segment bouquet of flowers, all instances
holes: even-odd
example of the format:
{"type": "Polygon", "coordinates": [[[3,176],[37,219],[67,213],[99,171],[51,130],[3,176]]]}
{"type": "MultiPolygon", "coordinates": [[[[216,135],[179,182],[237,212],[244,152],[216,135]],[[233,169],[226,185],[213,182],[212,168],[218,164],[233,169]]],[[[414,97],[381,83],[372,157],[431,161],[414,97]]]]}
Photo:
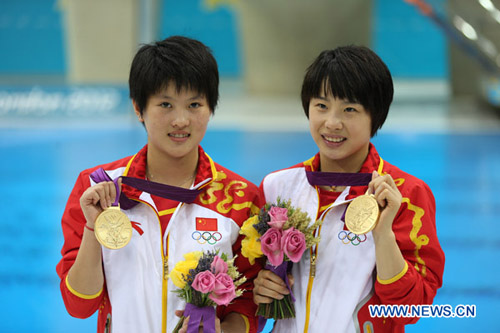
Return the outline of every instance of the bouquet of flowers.
{"type": "Polygon", "coordinates": [[[242,276],[234,265],[234,258],[228,259],[227,255],[223,253],[219,255],[219,251],[209,252],[194,251],[184,255],[184,261],[177,262],[175,266],[168,276],[179,289],[173,291],[178,294],[178,296],[186,301],[186,307],[183,316],[173,331],[175,333],[179,331],[183,324],[184,319],[189,315],[188,332],[197,332],[201,321],[204,323],[204,332],[215,332],[215,306],[220,305],[227,305],[234,299],[242,295],[243,291],[236,288],[246,281],[246,277],[242,276]]]}
{"type": "Polygon", "coordinates": [[[295,312],[293,304],[294,298],[288,280],[288,273],[293,262],[299,262],[304,252],[312,246],[319,242],[319,237],[314,237],[314,231],[321,223],[320,219],[311,224],[310,217],[299,209],[291,206],[291,201],[284,202],[279,197],[276,204],[266,204],[257,215],[250,217],[242,226],[240,233],[246,236],[242,242],[242,255],[249,259],[250,264],[254,264],[255,259],[265,256],[267,260],[266,268],[272,271],[284,280],[290,292],[281,300],[275,300],[269,304],[259,304],[257,314],[265,318],[281,319],[295,317],[295,312]]]}

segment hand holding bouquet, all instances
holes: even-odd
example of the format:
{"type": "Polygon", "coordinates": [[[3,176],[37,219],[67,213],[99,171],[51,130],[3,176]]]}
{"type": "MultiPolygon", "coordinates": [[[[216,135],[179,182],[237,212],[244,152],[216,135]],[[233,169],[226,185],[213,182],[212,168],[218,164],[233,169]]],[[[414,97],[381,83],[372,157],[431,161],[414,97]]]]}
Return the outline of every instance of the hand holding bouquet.
{"type": "Polygon", "coordinates": [[[178,262],[168,276],[179,289],[174,291],[178,296],[186,301],[186,307],[183,316],[173,331],[175,333],[181,328],[184,320],[187,316],[190,316],[187,333],[198,333],[199,325],[203,324],[204,332],[215,332],[215,306],[220,305],[227,305],[235,298],[239,296],[244,292],[236,288],[246,281],[246,278],[239,273],[234,265],[234,258],[228,260],[227,255],[223,254],[219,256],[218,251],[214,252],[203,252],[198,251],[188,253],[184,255],[185,260],[178,262]]]}
{"type": "Polygon", "coordinates": [[[319,220],[311,224],[311,220],[307,213],[291,206],[291,201],[283,202],[279,197],[276,204],[266,204],[261,210],[259,214],[248,219],[241,228],[240,233],[246,236],[242,243],[242,255],[248,258],[252,265],[258,257],[266,256],[267,260],[266,269],[270,270],[281,278],[285,282],[290,293],[281,300],[274,300],[269,304],[259,304],[257,314],[265,318],[281,319],[295,317],[295,312],[293,304],[294,298],[288,280],[288,273],[293,262],[299,262],[304,252],[312,246],[319,242],[319,237],[313,237],[314,230],[321,224],[319,220]]]}

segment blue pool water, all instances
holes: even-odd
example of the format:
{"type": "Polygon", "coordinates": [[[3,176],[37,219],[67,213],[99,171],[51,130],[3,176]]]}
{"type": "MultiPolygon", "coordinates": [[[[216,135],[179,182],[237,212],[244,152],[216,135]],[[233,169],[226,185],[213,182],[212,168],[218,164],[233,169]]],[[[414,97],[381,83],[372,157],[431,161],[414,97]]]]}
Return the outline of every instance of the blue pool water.
{"type": "MultiPolygon", "coordinates": [[[[3,217],[0,221],[0,291],[1,299],[0,324],[2,332],[91,332],[95,330],[96,317],[84,320],[72,318],[66,312],[59,291],[59,280],[55,271],[63,241],[60,226],[60,220],[67,197],[79,172],[86,168],[133,154],[145,144],[146,136],[142,127],[130,124],[121,128],[114,126],[91,129],[85,127],[5,129],[0,130],[0,188],[3,196],[0,207],[3,217]]],[[[425,133],[413,134],[381,132],[373,141],[383,158],[427,182],[435,194],[437,205],[437,229],[446,258],[443,288],[438,291],[434,304],[473,304],[477,306],[476,318],[462,319],[429,318],[407,327],[407,332],[440,332],[445,331],[468,332],[491,331],[496,312],[500,305],[500,289],[497,279],[500,269],[495,260],[500,253],[500,226],[497,221],[500,214],[500,174],[498,170],[500,163],[500,133],[439,134],[425,133]]],[[[304,160],[316,153],[316,147],[308,132],[252,132],[209,129],[202,145],[214,160],[258,184],[264,175],[274,170],[286,167],[304,160]]]]}

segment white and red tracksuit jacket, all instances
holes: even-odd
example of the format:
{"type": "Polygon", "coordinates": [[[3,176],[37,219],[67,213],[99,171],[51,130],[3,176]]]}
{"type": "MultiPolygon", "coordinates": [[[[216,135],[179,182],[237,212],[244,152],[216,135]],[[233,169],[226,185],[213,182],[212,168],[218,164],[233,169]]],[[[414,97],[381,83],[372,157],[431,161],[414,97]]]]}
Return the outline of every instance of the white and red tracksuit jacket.
{"type": "MultiPolygon", "coordinates": [[[[251,265],[240,253],[242,237],[239,233],[240,226],[253,213],[257,213],[262,203],[260,192],[256,186],[234,173],[213,162],[209,156],[199,146],[199,160],[197,173],[193,188],[203,189],[192,204],[179,203],[172,215],[163,237],[159,219],[163,212],[159,212],[150,194],[123,185],[122,190],[127,197],[139,203],[132,208],[124,211],[133,223],[133,235],[129,244],[118,250],[102,249],[105,283],[101,292],[95,295],[83,295],[72,289],[66,280],[67,273],[73,264],[77,255],[86,222],[80,207],[79,200],[83,192],[94,183],[88,175],[101,166],[113,179],[122,175],[145,179],[147,146],[133,156],[83,171],[79,176],[67,204],[62,220],[62,227],[65,241],[62,250],[62,259],[57,266],[57,272],[61,280],[61,292],[68,312],[74,317],[85,318],[99,311],[97,332],[171,332],[179,319],[174,315],[175,310],[184,309],[185,303],[172,291],[176,288],[167,276],[169,267],[173,268],[176,262],[184,260],[183,255],[192,251],[219,249],[230,256],[238,255],[235,263],[248,280],[242,287],[247,291],[227,307],[218,307],[217,314],[221,319],[230,312],[238,312],[246,317],[247,331],[256,331],[255,308],[252,298],[253,279],[261,267],[257,265],[251,265]],[[203,226],[197,226],[197,218],[207,218],[216,219],[216,230],[221,236],[219,241],[204,242],[196,239],[199,231],[203,232],[203,226]]],[[[211,219],[211,233],[215,227],[211,219]]]]}
{"type": "Polygon", "coordinates": [[[404,332],[404,324],[417,322],[418,318],[371,318],[368,309],[368,304],[431,304],[438,289],[441,285],[444,266],[444,255],[437,238],[435,220],[435,200],[429,187],[422,181],[404,172],[380,158],[374,146],[370,145],[369,154],[360,171],[370,173],[375,169],[380,174],[390,174],[395,181],[403,197],[401,207],[393,223],[393,229],[397,242],[407,264],[402,272],[392,279],[383,281],[376,277],[375,256],[375,248],[371,232],[367,234],[366,240],[360,236],[363,242],[342,240],[346,229],[341,219],[348,204],[355,197],[365,193],[367,186],[348,187],[332,202],[321,207],[324,202],[321,192],[316,186],[311,186],[307,181],[305,170],[314,171],[319,169],[320,161],[319,154],[309,160],[289,168],[271,173],[261,182],[261,189],[265,196],[266,202],[276,202],[278,197],[285,200],[291,199],[292,205],[300,208],[312,217],[322,219],[323,223],[319,230],[321,240],[318,246],[304,253],[302,260],[293,266],[296,318],[277,321],[273,332],[295,333],[300,332],[363,332],[367,333],[392,332],[404,332]],[[312,275],[311,262],[315,258],[316,272],[312,275]]]}

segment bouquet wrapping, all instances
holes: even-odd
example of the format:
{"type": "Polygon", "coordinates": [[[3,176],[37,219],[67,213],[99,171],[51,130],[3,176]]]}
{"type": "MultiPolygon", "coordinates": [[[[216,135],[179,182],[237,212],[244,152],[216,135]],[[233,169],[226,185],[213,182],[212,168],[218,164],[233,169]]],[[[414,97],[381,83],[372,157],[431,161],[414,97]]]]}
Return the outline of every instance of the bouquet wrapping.
{"type": "Polygon", "coordinates": [[[319,242],[319,237],[314,237],[314,231],[321,223],[320,219],[311,224],[311,218],[299,209],[292,206],[290,200],[285,202],[278,198],[277,202],[272,204],[267,203],[257,215],[250,217],[243,225],[240,231],[245,237],[242,242],[242,255],[248,259],[252,265],[258,257],[266,257],[266,267],[277,275],[285,282],[290,293],[280,300],[274,300],[269,304],[259,304],[257,314],[264,318],[281,319],[295,317],[295,311],[293,303],[295,300],[288,279],[288,275],[294,262],[296,263],[300,261],[304,252],[319,242]]]}
{"type": "Polygon", "coordinates": [[[210,252],[195,251],[184,255],[185,260],[177,262],[175,266],[170,273],[169,277],[178,289],[173,291],[182,299],[186,301],[186,305],[183,316],[172,332],[175,333],[179,331],[183,324],[185,317],[190,316],[187,333],[198,333],[199,325],[203,324],[204,332],[215,333],[215,307],[218,305],[227,305],[234,299],[244,292],[237,288],[246,281],[246,278],[240,274],[234,264],[234,258],[228,259],[227,255],[223,253],[219,255],[218,251],[210,252]]]}

